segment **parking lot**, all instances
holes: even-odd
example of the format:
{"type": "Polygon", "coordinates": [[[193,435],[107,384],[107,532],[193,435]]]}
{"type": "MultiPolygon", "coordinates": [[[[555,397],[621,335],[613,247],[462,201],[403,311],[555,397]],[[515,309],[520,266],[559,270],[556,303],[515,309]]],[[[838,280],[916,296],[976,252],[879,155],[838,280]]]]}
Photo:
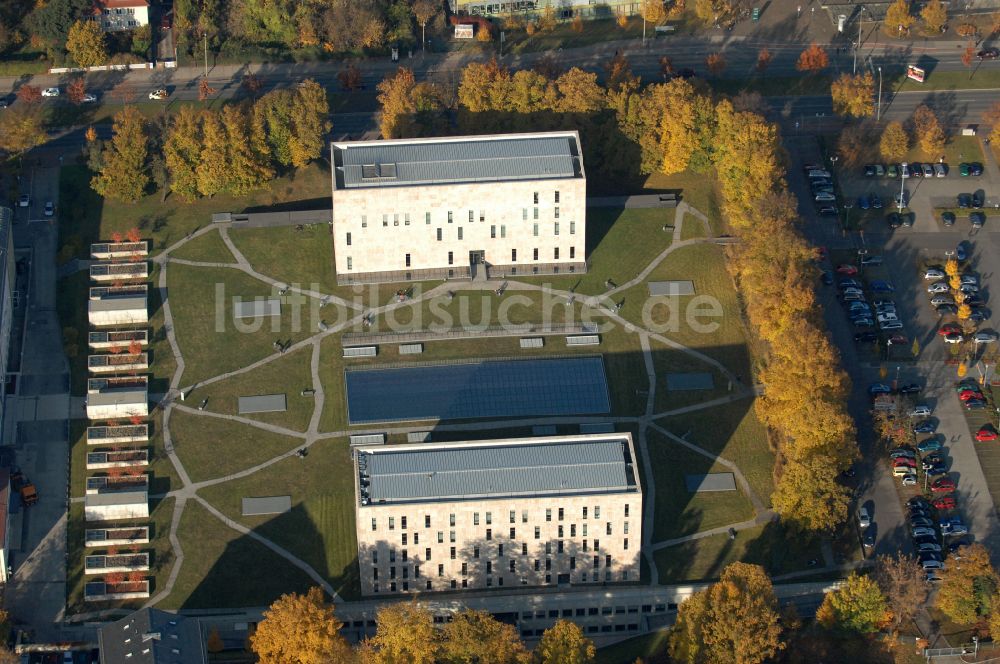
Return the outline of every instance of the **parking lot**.
{"type": "MultiPolygon", "coordinates": [[[[873,431],[871,385],[879,382],[890,388],[913,383],[921,387],[914,399],[931,407],[935,433],[914,437],[914,444],[932,436],[941,442],[942,475],[956,482],[953,492],[925,492],[929,500],[953,495],[956,507],[939,510],[929,506],[914,509],[927,511],[945,554],[949,542],[962,540],[942,535],[941,521],[958,515],[969,531],[966,540],[983,542],[992,551],[999,552],[1000,536],[993,497],[1000,486],[1000,449],[992,460],[997,441],[973,442],[980,419],[997,421],[993,403],[967,414],[956,391],[958,360],[971,356],[967,377],[979,378],[975,362],[994,353],[997,343],[972,343],[975,332],[993,332],[990,293],[1000,286],[1000,217],[993,206],[1000,204],[1000,173],[990,154],[974,154],[965,158],[983,165],[982,174],[961,176],[958,164],[949,164],[945,177],[895,178],[866,176],[863,167],[852,173],[831,172],[837,184],[837,216],[819,213],[830,201],[814,202],[814,190],[803,167],[809,162],[822,163],[822,153],[814,140],[800,140],[790,184],[799,196],[810,240],[827,251],[823,267],[830,272],[820,293],[828,323],[855,385],[850,407],[859,427],[859,443],[865,458],[858,468],[857,505],[870,508],[874,546],[865,548],[868,554],[890,553],[898,547],[914,551],[911,537],[911,511],[905,500],[924,491],[922,462],[925,455],[915,450],[917,484],[905,488],[892,474],[893,463],[873,431]],[[978,305],[986,319],[973,328],[961,329],[961,343],[946,343],[940,328],[951,321],[963,325],[946,305],[941,311],[929,304],[932,297],[945,293],[927,293],[931,279],[923,279],[927,266],[942,266],[962,241],[967,254],[961,272],[976,277],[978,305]],[[956,204],[958,194],[979,194],[986,223],[976,230],[956,204]],[[912,224],[892,228],[885,216],[898,211],[893,200],[902,187],[912,224]],[[841,279],[857,279],[862,296],[843,298],[841,279]],[[857,302],[867,303],[870,323],[853,324],[851,317],[865,311],[857,302]],[[879,343],[855,343],[855,334],[873,334],[879,343]],[[955,211],[955,225],[943,225],[941,211],[955,211]],[[856,274],[835,274],[836,267],[849,264],[859,269],[856,274]],[[881,209],[875,209],[870,198],[873,193],[880,199],[881,209]],[[981,447],[990,482],[975,446],[981,447]],[[880,281],[884,289],[873,292],[870,283],[880,281]],[[862,265],[862,260],[881,256],[874,264],[862,265]],[[861,196],[867,198],[868,210],[862,210],[861,196]],[[886,343],[894,335],[899,343],[886,343]]],[[[989,388],[983,398],[991,399],[989,388]]]]}

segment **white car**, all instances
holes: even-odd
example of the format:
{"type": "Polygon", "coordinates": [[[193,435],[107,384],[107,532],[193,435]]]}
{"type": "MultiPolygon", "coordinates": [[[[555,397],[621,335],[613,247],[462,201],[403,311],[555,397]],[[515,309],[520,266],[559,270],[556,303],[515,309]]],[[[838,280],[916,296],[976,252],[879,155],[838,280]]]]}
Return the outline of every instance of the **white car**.
{"type": "Polygon", "coordinates": [[[978,285],[978,277],[974,275],[967,274],[965,275],[961,275],[960,280],[960,285],[978,285]]]}
{"type": "Polygon", "coordinates": [[[94,103],[97,101],[97,97],[90,93],[85,93],[81,99],[82,103],[94,103]]]}
{"type": "Polygon", "coordinates": [[[942,281],[938,281],[931,284],[927,287],[927,292],[934,294],[946,293],[950,291],[950,288],[948,284],[942,281]]]}
{"type": "Polygon", "coordinates": [[[993,343],[997,341],[998,337],[997,333],[983,331],[985,332],[979,332],[974,335],[973,340],[976,344],[984,344],[993,343]]]}
{"type": "Polygon", "coordinates": [[[44,216],[48,217],[52,217],[54,213],[54,204],[50,201],[46,201],[44,208],[44,216]]]}
{"type": "Polygon", "coordinates": [[[921,404],[916,406],[910,411],[909,415],[913,417],[926,417],[932,415],[932,410],[929,406],[921,404]]]}
{"type": "Polygon", "coordinates": [[[18,207],[30,207],[30,198],[28,194],[20,194],[18,201],[18,207]]]}
{"type": "Polygon", "coordinates": [[[915,474],[907,474],[902,477],[901,482],[901,486],[915,486],[918,484],[917,475],[915,474]]]}
{"type": "Polygon", "coordinates": [[[960,333],[956,332],[951,332],[944,335],[943,339],[946,344],[955,344],[960,343],[964,340],[964,336],[960,333]]]}
{"type": "Polygon", "coordinates": [[[945,566],[943,562],[936,560],[926,560],[921,563],[922,567],[925,571],[934,570],[944,570],[945,566]]]}
{"type": "Polygon", "coordinates": [[[879,323],[879,328],[882,330],[895,330],[903,328],[903,323],[898,320],[891,320],[879,323]]]}
{"type": "Polygon", "coordinates": [[[47,88],[42,90],[41,95],[44,97],[56,97],[60,96],[61,92],[60,88],[56,87],[47,88]]]}
{"type": "Polygon", "coordinates": [[[149,93],[148,98],[151,100],[163,100],[165,99],[170,95],[166,89],[158,89],[149,93]]]}
{"type": "Polygon", "coordinates": [[[877,322],[882,323],[897,321],[899,320],[897,315],[894,313],[885,313],[877,315],[877,322]]]}
{"type": "Polygon", "coordinates": [[[826,192],[822,192],[815,195],[814,200],[817,202],[834,202],[837,200],[835,195],[826,192]]]}
{"type": "Polygon", "coordinates": [[[860,507],[858,511],[858,518],[859,526],[863,529],[868,528],[871,524],[871,519],[870,515],[868,511],[865,507],[860,507]]]}
{"type": "Polygon", "coordinates": [[[946,276],[945,272],[939,269],[935,268],[930,268],[925,271],[924,276],[924,280],[935,280],[944,279],[946,276]]]}

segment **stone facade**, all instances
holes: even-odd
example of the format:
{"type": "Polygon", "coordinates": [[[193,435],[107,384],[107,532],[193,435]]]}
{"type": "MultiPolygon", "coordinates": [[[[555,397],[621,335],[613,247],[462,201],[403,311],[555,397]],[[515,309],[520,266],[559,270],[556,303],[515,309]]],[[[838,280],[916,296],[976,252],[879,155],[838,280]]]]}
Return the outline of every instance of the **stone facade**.
{"type": "Polygon", "coordinates": [[[469,279],[485,264],[491,277],[525,274],[549,274],[561,272],[585,272],[586,208],[586,180],[582,173],[577,177],[552,179],[405,185],[386,187],[338,188],[334,179],[333,218],[336,275],[340,284],[389,282],[428,279],[469,279]]]}

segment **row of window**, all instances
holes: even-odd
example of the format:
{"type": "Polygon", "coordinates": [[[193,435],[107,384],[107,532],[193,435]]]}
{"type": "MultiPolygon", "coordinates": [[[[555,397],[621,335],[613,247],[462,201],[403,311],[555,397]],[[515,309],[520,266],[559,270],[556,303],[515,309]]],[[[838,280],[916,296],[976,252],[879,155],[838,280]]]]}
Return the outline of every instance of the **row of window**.
{"type": "MultiPolygon", "coordinates": [[[[565,508],[559,507],[554,513],[552,508],[545,508],[545,522],[551,522],[555,513],[557,521],[563,521],[567,514],[565,508]]],[[[588,520],[588,516],[592,513],[593,519],[599,519],[601,514],[601,506],[594,506],[591,513],[588,506],[582,506],[581,515],[582,520],[588,520]]],[[[518,514],[516,510],[508,510],[508,520],[510,524],[516,524],[518,514]]],[[[486,525],[493,525],[493,514],[490,510],[483,513],[486,525]]],[[[400,516],[399,523],[401,530],[406,530],[408,526],[408,516],[400,516]]],[[[472,512],[472,525],[480,525],[480,511],[472,512]]],[[[432,519],[430,514],[424,514],[424,528],[432,528],[432,519]]],[[[529,517],[529,510],[521,510],[520,518],[522,523],[528,523],[529,517]]],[[[396,520],[395,516],[388,516],[388,530],[395,530],[396,520]]],[[[449,525],[453,527],[457,525],[457,516],[452,512],[449,516],[449,525]]],[[[623,504],[624,517],[628,518],[630,514],[630,504],[623,504]]],[[[373,517],[371,521],[372,531],[377,530],[377,518],[373,517]]],[[[611,522],[607,522],[608,531],[610,535],[611,522]]],[[[442,533],[438,532],[439,540],[442,533]]]]}
{"type": "MultiPolygon", "coordinates": [[[[431,579],[425,579],[424,586],[426,590],[464,589],[469,587],[467,577],[460,580],[454,579],[446,580],[443,585],[439,583],[436,588],[431,579]]],[[[407,592],[411,589],[409,580],[402,580],[398,586],[396,581],[391,579],[387,587],[388,592],[407,592]]],[[[600,573],[596,572],[588,576],[587,572],[580,573],[576,582],[581,583],[597,583],[602,581],[600,573]]],[[[558,583],[564,584],[571,582],[568,574],[561,574],[557,576],[558,583]]],[[[603,582],[609,582],[613,581],[611,570],[606,570],[603,575],[603,582]]],[[[486,587],[494,587],[494,576],[487,575],[485,582],[486,587]]],[[[620,580],[626,583],[629,579],[629,572],[625,570],[620,573],[620,580]]],[[[544,584],[553,584],[552,574],[545,574],[544,584]]],[[[373,593],[380,593],[380,586],[378,581],[373,581],[373,593]]],[[[504,586],[504,576],[498,576],[495,583],[499,587],[504,586]]],[[[528,585],[529,581],[526,577],[520,577],[520,585],[528,585]]],[[[414,584],[413,590],[419,589],[419,584],[414,584]]]]}
{"type": "MultiPolygon", "coordinates": [[[[490,239],[497,239],[498,235],[498,225],[491,225],[490,230],[490,239]]],[[[353,236],[352,232],[346,232],[345,237],[345,242],[346,246],[352,246],[353,242],[353,236]]],[[[507,237],[506,225],[499,225],[499,238],[504,239],[507,237]]],[[[560,236],[560,222],[554,222],[553,227],[553,236],[560,236]]],[[[456,238],[460,241],[464,239],[464,231],[463,227],[457,227],[456,238]]],[[[569,235],[575,235],[576,229],[576,225],[575,221],[569,221],[569,235]]],[[[534,237],[540,237],[540,228],[538,223],[534,223],[532,232],[534,237]]],[[[443,228],[436,228],[436,241],[443,241],[443,228]]]]}
{"type": "MultiPolygon", "coordinates": [[[[560,538],[556,543],[556,554],[564,554],[564,541],[560,538]]],[[[497,558],[503,558],[505,554],[505,547],[504,543],[498,543],[497,558]]],[[[388,557],[390,563],[396,562],[396,548],[389,548],[388,557]]],[[[425,547],[424,554],[424,561],[433,560],[431,547],[425,547]]],[[[522,542],[520,548],[520,556],[528,556],[528,543],[522,542]]],[[[371,551],[372,564],[378,564],[378,549],[374,547],[371,551]]],[[[546,541],[544,546],[546,555],[553,554],[552,541],[546,541]]],[[[473,551],[473,559],[480,559],[480,546],[474,544],[473,551]]],[[[409,560],[408,549],[404,548],[401,551],[401,560],[404,562],[409,560]]],[[[582,552],[589,552],[589,540],[582,539],[582,552]]],[[[594,539],[592,543],[594,552],[598,552],[600,548],[600,540],[594,539]]],[[[450,559],[455,560],[457,556],[456,546],[450,548],[450,559]]],[[[625,537],[623,541],[623,550],[629,550],[629,538],[625,537]]],[[[506,549],[516,555],[518,547],[512,544],[506,549]]],[[[486,540],[491,540],[491,535],[488,528],[486,540]]],[[[406,538],[404,534],[402,545],[407,546],[406,538]]],[[[418,545],[417,536],[414,535],[414,545],[418,545]]],[[[539,539],[538,532],[536,528],[535,539],[539,539]]],[[[451,542],[455,541],[453,536],[451,542]]]]}
{"type": "MultiPolygon", "coordinates": [[[[577,537],[577,523],[569,526],[569,537],[573,538],[577,537]]],[[[605,522],[605,535],[613,535],[612,522],[605,522]]],[[[485,528],[485,540],[493,540],[493,528],[485,528]]],[[[534,540],[541,539],[541,526],[534,526],[534,540]]],[[[557,529],[557,535],[561,540],[565,535],[565,527],[560,524],[557,529]]],[[[588,537],[588,524],[581,524],[581,537],[588,537]]],[[[516,527],[510,527],[508,539],[516,540],[516,527]]],[[[444,531],[437,531],[437,543],[444,544],[444,531]]],[[[420,532],[414,532],[412,539],[413,544],[420,544],[420,532]]],[[[408,543],[408,535],[405,531],[401,536],[401,544],[405,547],[408,543]]],[[[449,533],[449,541],[452,543],[456,542],[456,531],[452,530],[449,533]]],[[[623,534],[629,534],[629,521],[623,521],[623,534]]],[[[372,518],[372,531],[377,531],[377,520],[372,518]]],[[[394,530],[392,519],[390,517],[390,530],[394,530]]],[[[474,525],[478,525],[478,519],[474,525]]],[[[502,555],[502,543],[501,546],[501,557],[502,555]]]]}
{"type": "MultiPolygon", "coordinates": [[[[601,565],[601,558],[598,554],[592,557],[592,569],[599,569],[601,565]]],[[[460,573],[462,577],[469,576],[469,563],[463,561],[460,573]]],[[[400,566],[400,572],[403,579],[409,578],[410,566],[400,566]]],[[[540,572],[542,567],[542,561],[534,558],[532,567],[534,572],[540,572]]],[[[485,561],[485,571],[487,575],[494,573],[493,561],[485,561]]],[[[421,564],[413,564],[413,578],[420,578],[421,572],[421,564]]],[[[577,570],[576,556],[570,556],[569,561],[569,570],[577,570]]],[[[397,574],[397,567],[394,565],[389,567],[389,579],[395,579],[397,574]]],[[[441,578],[445,576],[444,564],[437,564],[437,576],[441,578]]],[[[552,558],[545,558],[544,565],[545,571],[552,571],[552,558]]],[[[612,556],[606,554],[603,567],[608,568],[612,567],[612,556]]],[[[379,570],[378,566],[372,566],[373,581],[379,580],[379,570]]],[[[516,572],[516,561],[510,558],[508,566],[509,572],[516,572]]]]}
{"type": "MultiPolygon", "coordinates": [[[[412,267],[412,260],[410,252],[404,255],[404,267],[408,268],[412,267]]],[[[449,251],[447,255],[447,264],[452,267],[455,263],[454,252],[449,251]]],[[[353,257],[347,255],[346,260],[346,268],[349,272],[353,270],[353,257]]],[[[560,261],[560,247],[553,248],[553,260],[560,261]]],[[[516,263],[518,259],[517,249],[511,249],[511,262],[516,263]]],[[[534,248],[532,252],[532,260],[539,261],[539,248],[534,248]]],[[[569,247],[569,260],[575,260],[575,247],[569,247]]]]}
{"type": "MultiPolygon", "coordinates": [[[[396,227],[400,226],[400,221],[405,226],[411,226],[411,213],[402,213],[402,219],[400,213],[391,213],[392,226],[396,227]]],[[[477,220],[482,223],[486,221],[486,210],[480,210],[477,217],[475,210],[469,209],[468,214],[468,222],[473,223],[477,220]]],[[[390,213],[382,213],[382,227],[386,228],[390,226],[390,213]]],[[[534,221],[540,219],[539,207],[533,207],[531,211],[531,217],[534,221]]],[[[432,225],[432,212],[424,212],[424,225],[432,225]]],[[[452,225],[455,221],[454,211],[446,211],[447,223],[452,225]]],[[[558,206],[553,208],[552,218],[556,220],[560,219],[561,210],[558,206]]],[[[368,228],[368,214],[361,215],[361,228],[368,228]]],[[[522,220],[529,220],[529,208],[524,207],[522,211],[522,220]]]]}

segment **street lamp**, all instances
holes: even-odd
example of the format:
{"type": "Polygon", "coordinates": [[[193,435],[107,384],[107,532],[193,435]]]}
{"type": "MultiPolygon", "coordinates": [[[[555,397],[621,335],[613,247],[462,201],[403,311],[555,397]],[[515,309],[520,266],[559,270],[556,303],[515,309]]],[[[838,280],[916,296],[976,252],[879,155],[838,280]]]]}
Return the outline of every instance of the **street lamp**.
{"type": "Polygon", "coordinates": [[[882,90],[882,67],[878,66],[879,79],[879,83],[877,105],[877,122],[880,121],[881,102],[882,90]]]}
{"type": "Polygon", "coordinates": [[[908,162],[902,162],[901,167],[900,177],[901,183],[901,187],[897,203],[899,213],[902,214],[904,198],[904,194],[905,178],[903,178],[903,172],[908,172],[908,162]]]}
{"type": "Polygon", "coordinates": [[[853,64],[853,74],[856,74],[857,54],[861,47],[862,31],[862,23],[864,7],[859,5],[858,22],[858,38],[855,44],[853,64]]]}

